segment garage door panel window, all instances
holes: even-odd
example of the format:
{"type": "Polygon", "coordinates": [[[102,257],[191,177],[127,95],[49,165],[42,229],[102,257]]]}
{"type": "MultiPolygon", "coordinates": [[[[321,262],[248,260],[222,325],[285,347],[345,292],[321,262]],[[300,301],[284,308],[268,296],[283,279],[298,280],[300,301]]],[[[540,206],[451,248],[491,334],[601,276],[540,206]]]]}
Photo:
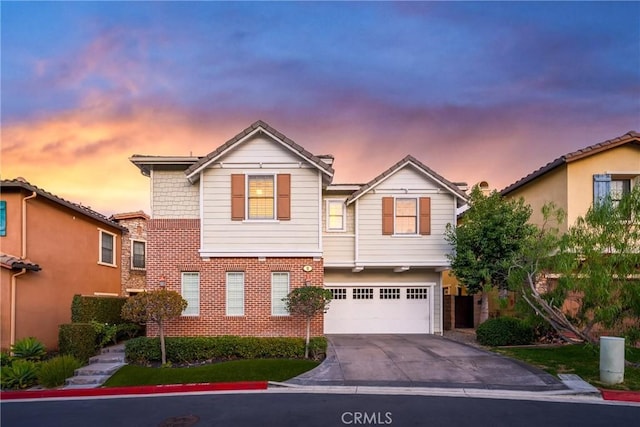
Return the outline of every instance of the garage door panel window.
{"type": "Polygon", "coordinates": [[[289,293],[289,272],[273,272],[271,277],[272,293],[272,316],[288,316],[289,314],[286,308],[286,304],[283,300],[289,293]]]}
{"type": "Polygon", "coordinates": [[[411,300],[414,299],[427,299],[428,295],[428,289],[426,288],[408,288],[407,291],[407,299],[411,300]]]}
{"type": "Polygon", "coordinates": [[[391,299],[392,300],[400,299],[400,289],[398,288],[381,288],[380,291],[380,299],[384,299],[387,300],[391,299]]]}
{"type": "Polygon", "coordinates": [[[342,300],[346,299],[346,288],[338,288],[334,289],[331,289],[332,295],[332,299],[335,300],[342,300]]]}
{"type": "Polygon", "coordinates": [[[356,300],[364,300],[373,299],[373,288],[356,288],[358,289],[353,289],[353,299],[356,300]]]}

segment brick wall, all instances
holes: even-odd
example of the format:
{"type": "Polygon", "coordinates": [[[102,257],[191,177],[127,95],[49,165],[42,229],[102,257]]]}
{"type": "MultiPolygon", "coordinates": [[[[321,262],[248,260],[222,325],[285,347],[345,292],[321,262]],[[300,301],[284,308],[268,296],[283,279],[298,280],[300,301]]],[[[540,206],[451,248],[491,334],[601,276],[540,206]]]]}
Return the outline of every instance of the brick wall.
{"type": "MultiPolygon", "coordinates": [[[[147,289],[160,289],[160,277],[166,279],[166,289],[181,292],[181,272],[200,272],[200,315],[193,317],[184,316],[168,323],[166,329],[167,336],[205,336],[228,335],[253,336],[305,336],[305,321],[301,316],[271,316],[271,272],[290,272],[290,290],[302,286],[308,279],[311,285],[322,286],[324,277],[322,261],[311,258],[266,258],[262,260],[255,258],[213,258],[206,260],[201,259],[198,252],[200,244],[200,222],[196,219],[153,219],[148,222],[147,289]],[[230,271],[241,271],[245,273],[245,287],[244,316],[226,316],[226,274],[230,271]],[[305,265],[313,266],[313,270],[310,274],[302,271],[305,265]]],[[[311,323],[311,336],[320,336],[323,332],[322,316],[318,315],[311,323]]],[[[149,324],[146,331],[149,336],[157,336],[157,329],[149,324]]]]}
{"type": "Polygon", "coordinates": [[[147,240],[147,218],[140,216],[132,218],[117,219],[118,223],[128,229],[128,233],[123,236],[122,243],[121,270],[121,291],[122,295],[128,295],[126,289],[144,289],[146,285],[146,270],[132,269],[132,246],[131,239],[145,241],[147,240]]]}

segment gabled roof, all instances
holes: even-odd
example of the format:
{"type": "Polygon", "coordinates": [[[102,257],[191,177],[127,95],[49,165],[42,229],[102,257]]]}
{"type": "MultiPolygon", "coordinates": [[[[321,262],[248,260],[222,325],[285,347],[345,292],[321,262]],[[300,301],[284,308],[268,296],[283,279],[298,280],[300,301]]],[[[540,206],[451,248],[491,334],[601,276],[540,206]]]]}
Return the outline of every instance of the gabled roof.
{"type": "Polygon", "coordinates": [[[37,264],[34,263],[29,260],[6,254],[0,252],[0,267],[5,268],[12,270],[20,270],[24,269],[32,271],[40,271],[41,267],[37,264]]]}
{"type": "MultiPolygon", "coordinates": [[[[314,155],[263,121],[258,120],[244,130],[204,157],[200,159],[188,168],[185,172],[189,181],[194,182],[198,180],[198,173],[237,145],[246,140],[250,136],[262,132],[269,135],[286,148],[290,150],[316,167],[329,178],[333,177],[334,171],[332,167],[323,161],[323,159],[314,155]]],[[[332,158],[331,156],[322,156],[325,157],[332,158]]]]}
{"type": "Polygon", "coordinates": [[[125,231],[127,229],[112,221],[105,216],[87,207],[80,204],[74,203],[52,194],[29,183],[20,177],[19,179],[7,180],[0,181],[0,189],[4,192],[8,189],[23,189],[29,192],[35,192],[39,198],[41,197],[51,201],[58,205],[65,207],[88,217],[111,227],[125,231]]]}
{"type": "Polygon", "coordinates": [[[371,190],[401,169],[409,165],[411,165],[430,178],[437,182],[461,200],[464,201],[468,200],[468,196],[463,192],[454,184],[432,170],[412,156],[408,155],[401,160],[363,186],[357,191],[352,194],[346,201],[347,204],[350,204],[371,190]]]}
{"type": "Polygon", "coordinates": [[[530,182],[562,165],[587,157],[591,156],[596,154],[628,143],[640,145],[640,133],[634,131],[630,131],[625,134],[618,137],[595,144],[573,152],[564,155],[556,159],[519,180],[500,191],[501,196],[505,196],[530,182]]]}

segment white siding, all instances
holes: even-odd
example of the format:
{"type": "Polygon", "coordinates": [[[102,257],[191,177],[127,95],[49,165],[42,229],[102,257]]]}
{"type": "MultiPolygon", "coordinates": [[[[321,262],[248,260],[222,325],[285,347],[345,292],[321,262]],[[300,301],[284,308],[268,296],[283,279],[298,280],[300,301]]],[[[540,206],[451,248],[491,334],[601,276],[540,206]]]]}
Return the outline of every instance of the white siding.
{"type": "Polygon", "coordinates": [[[325,265],[353,265],[355,261],[355,205],[352,204],[346,207],[345,214],[345,231],[328,232],[326,228],[327,214],[327,205],[326,200],[346,200],[347,196],[326,196],[323,201],[322,225],[323,233],[323,256],[325,265]]]}
{"type": "Polygon", "coordinates": [[[152,180],[152,217],[155,219],[195,219],[199,218],[199,184],[190,184],[183,171],[154,170],[151,176],[152,180]]]}
{"type": "Polygon", "coordinates": [[[256,137],[231,152],[205,170],[202,179],[203,190],[202,249],[203,256],[219,256],[225,254],[242,254],[248,256],[277,256],[281,254],[319,255],[321,251],[320,246],[321,209],[320,202],[320,172],[279,144],[264,137],[256,137]],[[231,221],[231,174],[247,174],[291,174],[291,221],[231,221]]]}
{"type": "Polygon", "coordinates": [[[419,264],[440,265],[449,265],[445,255],[450,252],[452,247],[443,239],[447,223],[453,223],[455,215],[455,201],[453,195],[410,167],[405,167],[390,177],[371,191],[360,198],[358,202],[358,228],[357,233],[359,250],[357,263],[365,265],[372,263],[407,265],[419,264]],[[382,197],[431,197],[431,234],[424,236],[419,235],[401,236],[382,235],[382,197]]]}

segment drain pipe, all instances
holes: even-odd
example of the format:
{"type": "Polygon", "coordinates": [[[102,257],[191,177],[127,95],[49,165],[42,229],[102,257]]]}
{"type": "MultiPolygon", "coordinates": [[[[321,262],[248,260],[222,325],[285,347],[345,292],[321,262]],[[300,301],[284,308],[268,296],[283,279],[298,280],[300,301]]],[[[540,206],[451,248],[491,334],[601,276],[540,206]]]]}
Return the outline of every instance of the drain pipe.
{"type": "MultiPolygon", "coordinates": [[[[21,271],[13,275],[11,279],[11,320],[10,343],[11,347],[15,344],[16,332],[16,302],[17,278],[27,272],[25,267],[21,271]]],[[[23,198],[22,203],[22,249],[21,258],[26,260],[27,252],[27,222],[26,224],[27,217],[26,213],[27,201],[33,199],[38,195],[34,190],[31,195],[23,198]]]]}

